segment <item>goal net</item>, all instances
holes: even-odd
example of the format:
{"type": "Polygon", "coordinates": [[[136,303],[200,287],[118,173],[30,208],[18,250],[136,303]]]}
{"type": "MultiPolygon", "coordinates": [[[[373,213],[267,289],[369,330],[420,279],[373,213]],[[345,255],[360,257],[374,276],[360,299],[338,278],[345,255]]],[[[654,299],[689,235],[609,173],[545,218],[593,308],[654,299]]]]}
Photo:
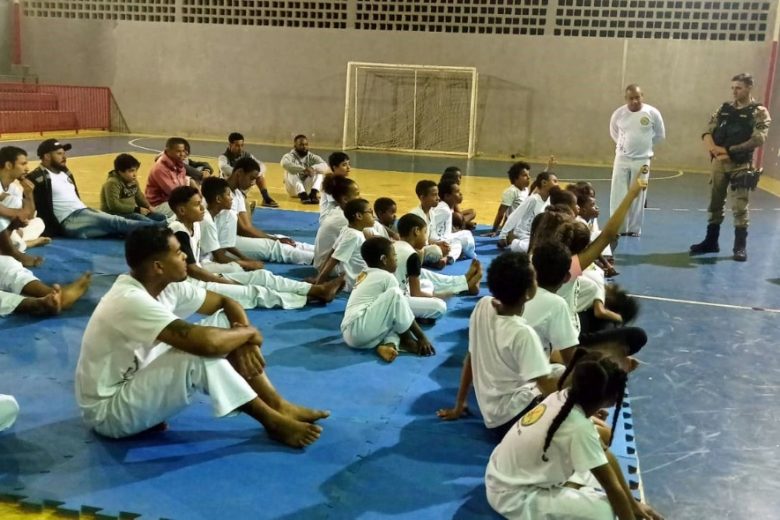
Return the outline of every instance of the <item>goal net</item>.
{"type": "Polygon", "coordinates": [[[348,62],[343,141],[343,149],[366,149],[414,152],[421,151],[434,153],[474,155],[477,90],[477,73],[476,68],[348,62]]]}

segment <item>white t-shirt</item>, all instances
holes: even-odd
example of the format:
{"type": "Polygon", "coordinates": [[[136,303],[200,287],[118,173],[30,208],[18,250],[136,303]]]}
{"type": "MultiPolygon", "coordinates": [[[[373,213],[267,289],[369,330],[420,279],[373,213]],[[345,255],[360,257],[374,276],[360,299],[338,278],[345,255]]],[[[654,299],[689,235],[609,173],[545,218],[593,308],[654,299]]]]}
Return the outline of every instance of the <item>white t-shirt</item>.
{"type": "Polygon", "coordinates": [[[413,260],[416,273],[412,276],[420,276],[422,261],[418,252],[406,241],[400,240],[393,243],[393,247],[397,257],[397,267],[395,273],[395,277],[404,293],[409,294],[409,259],[416,255],[417,259],[413,260]]]}
{"type": "Polygon", "coordinates": [[[237,238],[238,214],[232,210],[226,211],[224,210],[219,213],[214,220],[218,233],[218,240],[220,248],[232,248],[236,246],[237,238]]]}
{"type": "Polygon", "coordinates": [[[428,242],[434,241],[438,241],[438,239],[433,237],[436,237],[436,232],[432,223],[432,219],[434,210],[432,208],[427,215],[420,206],[417,206],[409,212],[418,216],[424,220],[428,229],[428,242]]]}
{"type": "Polygon", "coordinates": [[[184,224],[177,220],[169,221],[168,226],[174,233],[181,243],[182,234],[186,234],[188,240],[188,244],[181,244],[182,249],[186,252],[186,247],[189,246],[190,251],[192,254],[196,264],[200,265],[201,249],[200,245],[201,241],[201,232],[200,223],[198,222],[193,223],[193,230],[191,233],[184,224]]]}
{"type": "Polygon", "coordinates": [[[562,297],[539,286],[533,299],[525,304],[522,317],[532,326],[539,336],[543,347],[547,350],[554,349],[561,350],[575,346],[579,344],[578,331],[575,327],[568,304],[562,297]]]}
{"type": "MultiPolygon", "coordinates": [[[[210,213],[206,210],[203,221],[200,224],[201,239],[200,240],[200,254],[199,261],[204,262],[213,261],[213,252],[220,249],[219,236],[218,229],[214,219],[210,213]]],[[[230,211],[223,211],[219,213],[230,213],[230,211]]]]}
{"type": "Polygon", "coordinates": [[[490,428],[499,426],[512,419],[530,403],[526,401],[528,393],[521,388],[533,380],[551,373],[551,367],[538,335],[526,320],[518,316],[500,316],[493,305],[491,296],[486,296],[479,301],[471,315],[469,325],[469,350],[472,368],[474,389],[485,424],[490,428]]]}
{"type": "Polygon", "coordinates": [[[319,222],[321,223],[327,215],[335,209],[339,207],[336,201],[332,196],[324,192],[320,192],[320,207],[319,222]]]}
{"type": "Polygon", "coordinates": [[[341,208],[336,208],[328,214],[328,215],[321,223],[318,229],[315,240],[314,259],[313,266],[319,270],[325,263],[334,246],[336,240],[344,228],[348,226],[348,222],[341,208]]]}
{"type": "Polygon", "coordinates": [[[528,195],[528,188],[521,190],[513,184],[504,190],[501,199],[501,205],[508,207],[506,214],[507,217],[527,199],[528,195]]]}
{"type": "Polygon", "coordinates": [[[536,215],[544,211],[549,204],[549,198],[544,201],[538,193],[534,193],[527,198],[507,219],[499,235],[499,239],[505,239],[511,230],[514,232],[515,238],[521,240],[530,238],[531,226],[536,215]]]}
{"type": "Polygon", "coordinates": [[[573,326],[577,332],[578,336],[581,329],[579,317],[577,312],[580,289],[580,283],[579,276],[575,276],[561,286],[556,293],[564,299],[569,310],[569,315],[573,326]]]}
{"type": "Polygon", "coordinates": [[[432,240],[443,240],[452,234],[452,227],[453,210],[445,201],[441,201],[436,207],[431,210],[431,220],[433,224],[429,229],[429,235],[432,240]],[[430,232],[430,228],[434,230],[433,234],[430,232]]]}
{"type": "Polygon", "coordinates": [[[177,319],[186,319],[201,307],[206,297],[206,290],[187,282],[171,283],[156,299],[151,296],[139,281],[124,273],[118,277],[111,288],[100,301],[94,311],[84,332],[76,373],[76,397],[85,419],[94,424],[103,420],[108,399],[121,389],[123,383],[132,378],[137,371],[151,361],[150,354],[164,328],[177,319]]]}
{"type": "Polygon", "coordinates": [[[563,406],[569,390],[564,390],[550,395],[540,404],[526,414],[512,427],[492,453],[486,470],[485,481],[487,488],[494,493],[511,492],[529,486],[548,488],[563,486],[575,473],[585,473],[608,463],[608,461],[595,426],[585,414],[579,405],[575,405],[555,433],[546,454],[548,461],[542,459],[545,438],[552,422],[563,406]]]}
{"type": "Polygon", "coordinates": [[[235,189],[233,192],[233,200],[231,210],[236,213],[236,215],[246,212],[246,197],[244,193],[239,189],[235,189]]]}
{"type": "Polygon", "coordinates": [[[342,229],[334,244],[332,258],[340,262],[341,267],[346,276],[346,290],[349,291],[353,288],[357,279],[361,272],[368,267],[362,257],[360,249],[365,240],[365,234],[348,226],[342,229]]]}
{"type": "Polygon", "coordinates": [[[390,239],[389,233],[388,233],[386,228],[379,221],[375,221],[372,227],[364,229],[364,233],[367,238],[374,237],[382,237],[390,239]]]}
{"type": "Polygon", "coordinates": [[[644,104],[637,112],[631,112],[626,105],[620,107],[612,114],[610,122],[610,133],[612,138],[616,143],[616,156],[632,159],[645,159],[653,157],[653,146],[665,138],[665,129],[663,120],[659,111],[650,105],[644,104]]]}
{"type": "MultiPolygon", "coordinates": [[[[9,209],[21,209],[23,206],[23,190],[21,186],[18,182],[14,181],[9,186],[7,190],[4,189],[0,183],[0,194],[5,193],[8,195],[0,202],[3,206],[9,209]]],[[[11,223],[11,219],[0,217],[0,232],[3,231],[9,227],[11,223]]]]}
{"type": "Polygon", "coordinates": [[[65,172],[60,172],[56,173],[47,169],[51,180],[53,213],[59,222],[63,221],[75,211],[86,208],[86,206],[78,197],[75,186],[70,180],[68,176],[65,172]]]}
{"type": "Polygon", "coordinates": [[[355,283],[355,287],[349,296],[341,326],[342,330],[356,319],[363,315],[366,308],[375,301],[377,297],[393,287],[398,287],[398,282],[393,274],[382,269],[367,267],[358,277],[355,283]]]}

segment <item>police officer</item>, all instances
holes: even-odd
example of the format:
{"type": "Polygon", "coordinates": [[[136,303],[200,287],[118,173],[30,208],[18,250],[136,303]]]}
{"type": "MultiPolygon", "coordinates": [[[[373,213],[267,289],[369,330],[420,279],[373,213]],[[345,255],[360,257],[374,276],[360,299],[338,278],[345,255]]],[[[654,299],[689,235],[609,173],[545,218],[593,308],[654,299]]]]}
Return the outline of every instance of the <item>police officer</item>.
{"type": "Polygon", "coordinates": [[[718,242],[720,226],[724,219],[724,210],[729,184],[732,188],[732,208],[735,230],[733,260],[747,261],[746,243],[747,239],[749,190],[756,188],[757,176],[752,165],[753,152],[766,141],[771,120],[768,110],[752,98],[753,77],[749,74],[743,73],[732,77],[731,89],[734,101],[724,103],[712,116],[702,139],[711,157],[711,195],[708,210],[708,224],[705,240],[690,247],[690,255],[719,252],[718,242]]]}

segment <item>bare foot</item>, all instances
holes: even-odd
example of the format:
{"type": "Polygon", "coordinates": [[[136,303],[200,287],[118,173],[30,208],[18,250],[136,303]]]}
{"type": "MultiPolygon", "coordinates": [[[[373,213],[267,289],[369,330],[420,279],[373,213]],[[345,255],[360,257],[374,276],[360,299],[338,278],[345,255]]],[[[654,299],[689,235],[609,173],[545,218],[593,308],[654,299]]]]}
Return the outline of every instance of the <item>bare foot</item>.
{"type": "Polygon", "coordinates": [[[62,309],[66,310],[73,306],[78,299],[80,299],[90,286],[91,282],[91,273],[87,272],[73,282],[64,286],[62,289],[62,309]]]}
{"type": "Polygon", "coordinates": [[[48,237],[40,237],[32,240],[26,241],[27,248],[31,248],[48,245],[52,242],[52,239],[48,237]]]}
{"type": "Polygon", "coordinates": [[[43,263],[44,259],[38,256],[29,255],[25,253],[19,253],[15,258],[25,267],[29,268],[32,267],[38,267],[43,263]]]}
{"type": "MultiPolygon", "coordinates": [[[[475,260],[471,263],[473,267],[475,261],[478,267],[476,272],[471,276],[467,276],[468,292],[471,295],[478,295],[480,290],[480,284],[483,276],[481,264],[475,260]]],[[[471,269],[468,270],[471,271],[471,269]]]]}
{"type": "Polygon", "coordinates": [[[59,285],[54,285],[51,293],[43,297],[37,298],[27,298],[17,307],[16,312],[27,313],[34,315],[56,315],[60,313],[62,308],[62,293],[59,285]]]}
{"type": "Polygon", "coordinates": [[[292,403],[288,401],[283,401],[277,411],[286,416],[296,420],[309,423],[313,423],[319,420],[328,418],[330,416],[330,412],[325,410],[318,410],[309,408],[292,403]]]}
{"type": "Polygon", "coordinates": [[[388,363],[392,363],[398,355],[398,353],[394,345],[390,344],[382,344],[377,347],[376,351],[380,358],[381,358],[388,363]]]}
{"type": "Polygon", "coordinates": [[[467,279],[473,277],[477,272],[481,272],[481,264],[477,259],[473,259],[471,262],[469,267],[465,275],[467,279]]]}
{"type": "Polygon", "coordinates": [[[443,258],[436,262],[433,267],[437,269],[443,269],[447,264],[447,259],[445,258],[443,258]]]}
{"type": "Polygon", "coordinates": [[[332,301],[345,285],[345,275],[343,275],[334,279],[319,285],[313,285],[310,291],[309,295],[318,300],[328,303],[332,301]]]}
{"type": "Polygon", "coordinates": [[[303,448],[315,442],[319,437],[322,431],[322,427],[311,423],[299,421],[288,416],[276,413],[273,418],[268,420],[264,425],[270,437],[279,442],[294,448],[303,448]]]}

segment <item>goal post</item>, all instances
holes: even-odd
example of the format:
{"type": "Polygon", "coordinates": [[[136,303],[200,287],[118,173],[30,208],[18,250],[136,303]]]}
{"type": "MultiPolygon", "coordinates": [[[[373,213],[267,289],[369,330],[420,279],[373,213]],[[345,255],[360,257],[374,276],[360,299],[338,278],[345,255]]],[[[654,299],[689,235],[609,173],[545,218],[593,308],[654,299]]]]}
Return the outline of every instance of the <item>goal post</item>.
{"type": "Polygon", "coordinates": [[[421,152],[475,156],[478,73],[475,67],[462,67],[349,62],[347,66],[343,137],[343,149],[388,150],[406,152],[421,152]]]}

